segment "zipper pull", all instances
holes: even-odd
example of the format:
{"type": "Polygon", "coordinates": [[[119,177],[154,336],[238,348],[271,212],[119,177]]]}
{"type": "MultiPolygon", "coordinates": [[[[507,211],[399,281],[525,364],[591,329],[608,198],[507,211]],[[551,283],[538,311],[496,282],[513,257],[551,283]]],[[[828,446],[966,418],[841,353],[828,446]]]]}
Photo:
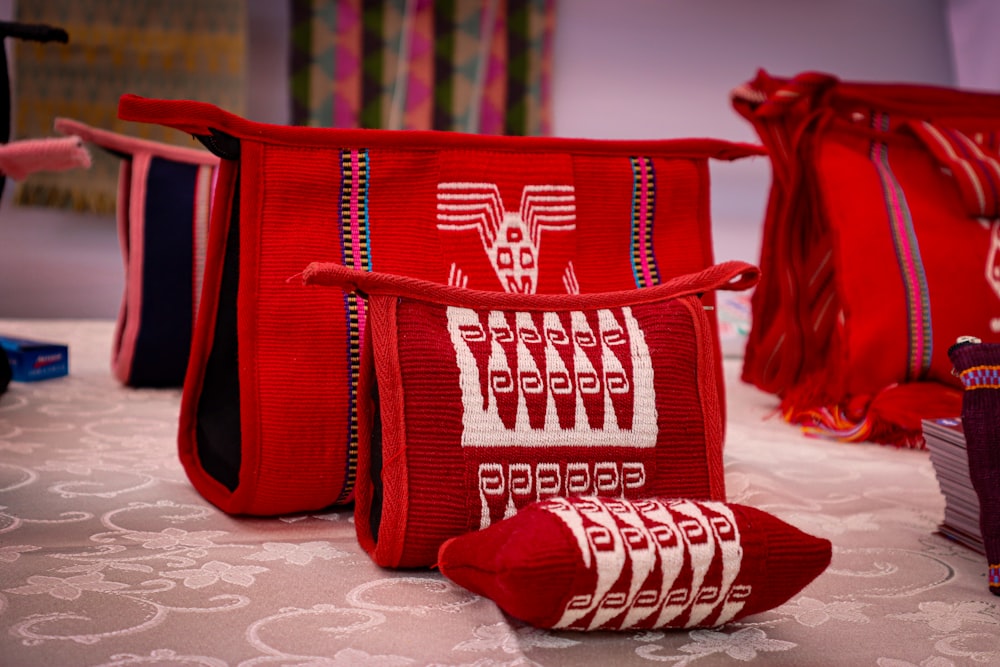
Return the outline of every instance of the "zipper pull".
{"type": "MultiPolygon", "coordinates": [[[[960,336],[953,345],[949,347],[948,352],[949,358],[953,351],[968,345],[975,345],[983,343],[980,338],[973,336],[960,336]]],[[[960,377],[960,373],[956,371],[957,370],[952,367],[951,374],[956,377],[960,377]]]]}

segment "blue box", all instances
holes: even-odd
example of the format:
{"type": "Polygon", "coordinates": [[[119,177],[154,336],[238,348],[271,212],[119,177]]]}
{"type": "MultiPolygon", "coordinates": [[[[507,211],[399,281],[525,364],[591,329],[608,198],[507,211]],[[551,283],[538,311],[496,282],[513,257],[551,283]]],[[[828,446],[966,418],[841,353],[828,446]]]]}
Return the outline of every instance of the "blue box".
{"type": "Polygon", "coordinates": [[[68,346],[63,344],[36,340],[8,337],[0,335],[0,346],[6,354],[10,364],[13,381],[28,382],[64,376],[68,374],[68,346]]]}

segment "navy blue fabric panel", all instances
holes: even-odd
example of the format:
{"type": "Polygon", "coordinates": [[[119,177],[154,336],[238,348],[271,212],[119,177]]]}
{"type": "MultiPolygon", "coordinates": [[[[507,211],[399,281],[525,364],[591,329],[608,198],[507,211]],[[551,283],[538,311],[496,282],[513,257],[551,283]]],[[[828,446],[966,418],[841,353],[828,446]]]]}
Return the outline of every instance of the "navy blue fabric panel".
{"type": "Polygon", "coordinates": [[[12,378],[12,371],[6,354],[7,353],[0,349],[0,394],[3,394],[6,390],[12,378]]]}
{"type": "Polygon", "coordinates": [[[190,349],[193,320],[193,215],[198,166],[153,157],[149,168],[144,206],[144,222],[141,320],[129,382],[133,386],[182,386],[190,349]]]}

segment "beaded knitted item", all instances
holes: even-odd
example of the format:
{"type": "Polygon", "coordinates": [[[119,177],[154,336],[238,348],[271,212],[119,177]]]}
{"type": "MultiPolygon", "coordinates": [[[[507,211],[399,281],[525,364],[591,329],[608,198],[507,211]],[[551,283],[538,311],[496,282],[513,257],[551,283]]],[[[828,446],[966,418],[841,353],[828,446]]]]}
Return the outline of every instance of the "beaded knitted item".
{"type": "Polygon", "coordinates": [[[979,500],[980,510],[980,526],[989,568],[988,581],[989,591],[1000,596],[1000,344],[983,343],[974,338],[963,338],[950,348],[949,355],[964,388],[961,414],[969,461],[969,475],[979,500]]]}
{"type": "Polygon", "coordinates": [[[508,614],[539,627],[582,631],[714,627],[774,608],[788,600],[822,573],[830,563],[833,547],[828,540],[808,535],[774,516],[752,507],[721,502],[655,498],[632,501],[619,498],[577,497],[543,500],[490,527],[445,541],[439,552],[438,567],[443,575],[476,593],[491,598],[508,614]]]}
{"type": "Polygon", "coordinates": [[[388,274],[359,272],[336,264],[311,265],[304,280],[365,295],[367,323],[359,406],[360,450],[354,518],[360,543],[379,565],[390,567],[432,566],[443,540],[501,521],[535,500],[552,496],[595,495],[634,498],[661,496],[722,500],[725,496],[722,463],[722,418],[715,381],[716,363],[701,294],[716,289],[744,289],[757,281],[756,267],[733,261],[640,290],[584,295],[527,295],[466,290],[388,274]]]}

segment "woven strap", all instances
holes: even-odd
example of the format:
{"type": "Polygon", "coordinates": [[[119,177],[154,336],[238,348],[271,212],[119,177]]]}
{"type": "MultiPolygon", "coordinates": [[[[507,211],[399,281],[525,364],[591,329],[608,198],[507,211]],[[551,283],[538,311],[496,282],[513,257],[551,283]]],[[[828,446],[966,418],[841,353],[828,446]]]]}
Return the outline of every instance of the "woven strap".
{"type": "Polygon", "coordinates": [[[191,164],[216,165],[220,160],[208,151],[197,148],[188,148],[131,136],[94,127],[69,118],[56,118],[54,122],[54,130],[63,135],[74,136],[109,151],[129,155],[145,153],[179,162],[191,164]]]}
{"type": "Polygon", "coordinates": [[[752,287],[759,280],[759,268],[738,260],[718,264],[696,273],[675,277],[657,285],[641,289],[589,294],[522,294],[473,290],[434,283],[414,278],[383,273],[358,271],[335,263],[313,263],[301,274],[306,285],[322,285],[338,287],[345,291],[369,295],[395,295],[452,306],[531,310],[609,308],[647,303],[700,294],[713,290],[741,291],[752,287]]]}
{"type": "Polygon", "coordinates": [[[982,135],[970,135],[952,128],[941,126],[924,121],[914,121],[906,124],[942,166],[949,170],[958,187],[966,213],[970,217],[997,218],[1000,214],[1000,163],[996,149],[984,144],[982,135]]]}

